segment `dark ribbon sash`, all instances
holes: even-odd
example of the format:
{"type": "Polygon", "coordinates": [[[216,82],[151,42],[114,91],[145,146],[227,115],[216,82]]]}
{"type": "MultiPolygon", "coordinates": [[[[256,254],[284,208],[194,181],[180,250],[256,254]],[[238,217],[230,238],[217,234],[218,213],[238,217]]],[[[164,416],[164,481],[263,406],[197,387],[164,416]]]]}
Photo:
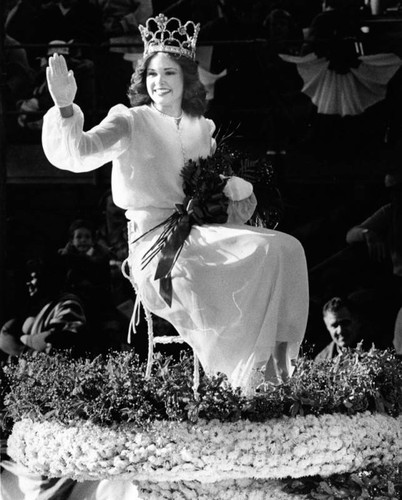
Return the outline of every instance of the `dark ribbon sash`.
{"type": "Polygon", "coordinates": [[[156,270],[154,278],[156,280],[160,280],[160,287],[159,292],[169,307],[171,307],[173,290],[172,283],[171,273],[175,263],[179,256],[185,241],[190,233],[193,222],[191,217],[188,212],[186,212],[183,205],[177,203],[176,208],[179,217],[175,225],[160,251],[160,258],[156,270]]]}

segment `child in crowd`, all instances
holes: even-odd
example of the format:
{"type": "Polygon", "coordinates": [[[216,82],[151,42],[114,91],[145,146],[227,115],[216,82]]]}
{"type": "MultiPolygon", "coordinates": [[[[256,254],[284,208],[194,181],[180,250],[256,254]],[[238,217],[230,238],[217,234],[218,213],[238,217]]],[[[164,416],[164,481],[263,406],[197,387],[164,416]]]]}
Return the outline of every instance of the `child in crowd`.
{"type": "Polygon", "coordinates": [[[110,262],[111,254],[108,248],[104,245],[97,241],[95,228],[89,220],[81,219],[76,219],[71,224],[68,230],[69,239],[65,247],[59,249],[59,254],[64,257],[69,267],[81,283],[84,282],[91,286],[92,291],[97,295],[97,300],[111,302],[111,291],[110,262]]]}
{"type": "Polygon", "coordinates": [[[105,244],[101,243],[98,239],[95,227],[88,219],[76,219],[71,223],[68,231],[69,239],[67,244],[58,251],[70,272],[68,277],[74,291],[82,297],[86,305],[88,317],[91,323],[102,335],[106,340],[106,345],[120,347],[126,337],[128,326],[128,320],[115,307],[111,281],[111,262],[112,254],[105,244]]]}
{"type": "Polygon", "coordinates": [[[63,248],[59,249],[59,253],[62,257],[66,266],[69,270],[69,278],[74,285],[79,291],[94,308],[104,308],[109,306],[112,301],[111,295],[110,258],[110,252],[105,246],[97,242],[96,237],[96,231],[93,225],[89,220],[81,219],[76,219],[70,225],[68,232],[69,239],[67,243],[63,248]]]}
{"type": "Polygon", "coordinates": [[[96,233],[92,224],[88,221],[84,219],[76,219],[71,224],[68,231],[69,239],[65,247],[59,250],[60,255],[77,255],[86,256],[95,261],[100,261],[109,258],[109,250],[103,245],[96,241],[96,233]]]}

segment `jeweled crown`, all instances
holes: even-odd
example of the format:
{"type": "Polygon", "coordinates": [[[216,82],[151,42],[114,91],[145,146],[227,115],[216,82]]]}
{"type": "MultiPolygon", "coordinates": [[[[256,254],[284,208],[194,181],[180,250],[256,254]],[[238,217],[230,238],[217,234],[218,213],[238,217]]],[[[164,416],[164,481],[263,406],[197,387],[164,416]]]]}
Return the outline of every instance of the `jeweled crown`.
{"type": "Polygon", "coordinates": [[[168,18],[163,14],[159,14],[158,16],[149,18],[146,22],[145,26],[139,25],[139,28],[144,45],[144,57],[158,51],[174,53],[185,56],[193,60],[195,59],[196,43],[201,24],[196,24],[192,21],[188,21],[184,24],[176,17],[168,18]]]}

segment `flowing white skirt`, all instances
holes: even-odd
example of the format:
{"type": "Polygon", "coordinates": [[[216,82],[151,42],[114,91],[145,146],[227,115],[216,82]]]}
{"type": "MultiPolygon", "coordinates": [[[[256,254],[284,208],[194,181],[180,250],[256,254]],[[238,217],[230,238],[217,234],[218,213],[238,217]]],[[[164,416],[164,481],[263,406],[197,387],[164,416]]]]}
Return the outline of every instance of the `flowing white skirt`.
{"type": "Polygon", "coordinates": [[[315,54],[311,53],[303,57],[281,54],[280,57],[285,61],[296,64],[299,73],[303,80],[302,92],[309,96],[317,108],[318,113],[343,116],[360,114],[369,107],[385,99],[388,83],[402,64],[402,60],[396,54],[377,54],[359,57],[360,65],[356,68],[351,68],[347,74],[340,74],[328,69],[329,61],[324,58],[318,58],[315,54]]]}
{"type": "MultiPolygon", "coordinates": [[[[159,282],[153,279],[158,256],[142,271],[141,258],[158,235],[152,233],[130,246],[130,269],[143,304],[152,312],[170,322],[186,342],[191,346],[208,374],[225,373],[233,385],[248,389],[254,370],[264,365],[272,358],[274,372],[292,372],[292,359],[296,359],[305,333],[308,310],[307,268],[303,248],[295,238],[282,232],[235,224],[194,226],[172,271],[173,296],[172,307],[168,306],[159,294],[159,282]]],[[[133,234],[129,237],[131,242],[139,235],[133,234]]]]}

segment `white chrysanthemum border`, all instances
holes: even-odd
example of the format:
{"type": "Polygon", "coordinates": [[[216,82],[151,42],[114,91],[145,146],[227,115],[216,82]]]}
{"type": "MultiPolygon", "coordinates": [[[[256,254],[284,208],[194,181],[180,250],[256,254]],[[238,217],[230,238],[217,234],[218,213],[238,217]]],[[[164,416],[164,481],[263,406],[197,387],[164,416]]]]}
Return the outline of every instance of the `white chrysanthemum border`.
{"type": "Polygon", "coordinates": [[[225,480],[244,479],[276,479],[317,475],[328,477],[334,474],[363,470],[371,466],[396,464],[402,462],[402,416],[395,418],[385,414],[365,412],[351,416],[340,414],[312,415],[280,418],[261,423],[255,423],[244,420],[231,423],[222,423],[218,421],[201,421],[197,423],[156,421],[146,431],[127,426],[112,428],[100,427],[89,422],[75,423],[69,426],[52,421],[41,422],[24,419],[15,423],[8,444],[8,453],[17,462],[27,466],[30,471],[49,477],[67,476],[77,480],[116,479],[134,479],[138,482],[190,481],[194,480],[207,483],[225,480]]]}

